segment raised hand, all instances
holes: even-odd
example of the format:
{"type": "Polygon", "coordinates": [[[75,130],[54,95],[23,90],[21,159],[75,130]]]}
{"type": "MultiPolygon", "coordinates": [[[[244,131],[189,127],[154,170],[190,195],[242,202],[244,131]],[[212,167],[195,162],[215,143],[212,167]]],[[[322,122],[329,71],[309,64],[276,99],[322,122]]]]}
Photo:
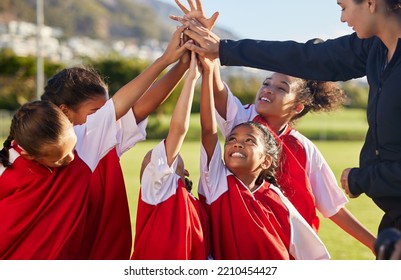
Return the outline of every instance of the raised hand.
{"type": "Polygon", "coordinates": [[[220,38],[212,32],[206,28],[202,26],[200,22],[195,19],[183,20],[183,25],[187,27],[183,33],[194,41],[189,41],[185,43],[185,47],[190,51],[194,51],[198,54],[212,60],[219,57],[219,50],[220,38]]]}
{"type": "MultiPolygon", "coordinates": [[[[196,0],[196,5],[195,5],[193,0],[187,0],[187,1],[189,5],[190,9],[187,9],[179,0],[175,0],[176,3],[181,10],[185,15],[185,17],[190,18],[196,18],[202,25],[203,26],[209,30],[211,30],[215,24],[220,13],[216,12],[209,18],[207,18],[204,12],[202,4],[200,0],[196,0]]],[[[171,19],[178,21],[180,21],[178,16],[170,16],[171,19]]]]}
{"type": "MultiPolygon", "coordinates": [[[[179,26],[175,32],[174,32],[170,41],[165,51],[162,56],[163,60],[164,59],[170,64],[185,56],[185,53],[187,52],[183,41],[182,34],[185,29],[185,26],[179,26]]],[[[188,56],[186,61],[189,62],[189,56],[188,56]]],[[[185,57],[183,58],[185,61],[185,57]]]]}

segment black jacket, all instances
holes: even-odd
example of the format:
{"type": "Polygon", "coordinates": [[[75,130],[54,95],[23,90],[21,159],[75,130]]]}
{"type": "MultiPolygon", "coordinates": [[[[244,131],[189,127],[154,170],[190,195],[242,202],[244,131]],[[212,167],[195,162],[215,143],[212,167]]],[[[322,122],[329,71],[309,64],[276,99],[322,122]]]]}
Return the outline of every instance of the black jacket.
{"type": "Polygon", "coordinates": [[[401,43],[399,38],[397,49],[389,64],[385,64],[387,51],[386,47],[378,38],[360,39],[354,34],[349,35],[316,44],[311,40],[305,43],[290,41],[281,42],[273,41],[242,40],[238,41],[220,40],[220,60],[222,65],[239,66],[245,66],[273,71],[307,79],[330,81],[342,81],[366,76],[370,87],[367,112],[367,116],[369,128],[360,155],[360,167],[352,169],[349,176],[349,185],[351,193],[355,195],[364,193],[373,199],[378,206],[394,219],[401,216],[401,43]]]}

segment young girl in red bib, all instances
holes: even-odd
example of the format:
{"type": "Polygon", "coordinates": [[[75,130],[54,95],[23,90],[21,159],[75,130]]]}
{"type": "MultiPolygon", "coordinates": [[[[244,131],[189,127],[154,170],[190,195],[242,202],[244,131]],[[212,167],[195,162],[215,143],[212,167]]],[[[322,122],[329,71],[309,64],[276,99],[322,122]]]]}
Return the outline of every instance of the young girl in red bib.
{"type": "Polygon", "coordinates": [[[201,59],[203,68],[202,79],[201,108],[202,144],[201,157],[201,181],[199,187],[199,195],[205,203],[211,222],[212,256],[217,259],[328,259],[329,255],[324,245],[310,226],[289,201],[277,186],[275,175],[279,153],[279,148],[273,135],[264,126],[254,122],[242,123],[232,129],[225,142],[224,151],[221,150],[217,132],[217,124],[214,110],[213,87],[213,63],[206,59],[201,59]]]}
{"type": "Polygon", "coordinates": [[[137,213],[136,232],[132,259],[151,259],[162,260],[166,259],[181,260],[197,259],[204,260],[208,258],[210,253],[209,226],[206,212],[202,205],[191,193],[192,183],[185,177],[189,175],[188,171],[184,168],[184,162],[179,153],[189,126],[190,114],[196,80],[199,76],[195,54],[192,54],[190,68],[181,93],[171,118],[170,128],[166,139],[162,141],[145,156],[141,170],[141,187],[137,213]]]}
{"type": "Polygon", "coordinates": [[[220,75],[215,75],[215,91],[216,108],[218,112],[218,122],[224,136],[228,135],[231,128],[240,123],[252,120],[261,123],[271,130],[276,135],[282,147],[282,153],[278,177],[278,182],[285,192],[288,198],[307,221],[317,232],[319,227],[319,221],[315,208],[326,218],[329,218],[345,231],[374,252],[373,248],[375,236],[371,233],[349,212],[345,206],[348,200],[338,185],[334,174],[318,148],[312,142],[293,127],[294,121],[304,116],[309,112],[330,111],[335,109],[345,99],[336,84],[329,82],[308,81],[279,73],[272,73],[263,82],[256,96],[254,104],[242,105],[241,101],[233,95],[228,86],[220,80],[220,75]]]}
{"type": "MultiPolygon", "coordinates": [[[[148,77],[140,76],[129,85],[132,91],[144,92],[139,101],[121,119],[122,131],[118,138],[118,145],[107,153],[99,163],[91,178],[89,191],[88,216],[86,224],[84,248],[82,258],[87,259],[129,259],[132,251],[132,239],[130,213],[123,175],[119,157],[126,151],[134,146],[137,142],[145,139],[147,119],[148,115],[156,109],[169,95],[187,70],[189,65],[189,56],[182,56],[182,50],[176,48],[180,43],[180,30],[172,36],[171,42],[163,55],[154,63],[156,67],[148,77]],[[158,75],[168,66],[181,56],[182,58],[162,78],[154,82],[158,75]]],[[[50,101],[60,107],[74,125],[81,125],[86,122],[88,116],[97,111],[108,100],[108,88],[100,76],[92,70],[82,67],[73,67],[62,70],[48,81],[41,99],[50,101]]]]}
{"type": "MultiPolygon", "coordinates": [[[[135,127],[136,121],[131,110],[155,79],[166,66],[165,59],[158,59],[132,81],[123,87],[113,96],[86,118],[84,123],[73,126],[67,116],[57,107],[47,101],[29,103],[25,105],[16,113],[11,124],[10,135],[5,142],[1,152],[0,179],[0,211],[2,218],[0,229],[0,259],[85,259],[91,257],[96,258],[101,255],[108,257],[102,250],[112,250],[113,243],[92,254],[88,242],[88,222],[94,222],[93,213],[93,186],[92,175],[101,159],[118,145],[128,146],[143,138],[143,129],[134,129],[128,134],[130,138],[124,139],[124,118],[128,112],[132,121],[130,125],[135,127]]],[[[179,47],[181,29],[176,30],[174,44],[169,46],[170,54],[168,62],[175,55],[178,59],[184,51],[184,47],[179,47]]],[[[126,245],[129,252],[131,247],[129,241],[126,245]]],[[[117,253],[113,253],[114,256],[122,256],[117,253]]]]}

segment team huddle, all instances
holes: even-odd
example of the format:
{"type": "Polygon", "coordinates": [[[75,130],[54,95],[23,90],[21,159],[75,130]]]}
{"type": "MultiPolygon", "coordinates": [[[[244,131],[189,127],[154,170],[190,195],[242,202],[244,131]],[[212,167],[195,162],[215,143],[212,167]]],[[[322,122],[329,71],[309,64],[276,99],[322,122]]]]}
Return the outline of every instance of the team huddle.
{"type": "MultiPolygon", "coordinates": [[[[63,69],[48,80],[40,100],[24,104],[13,117],[9,134],[0,153],[0,211],[2,218],[0,225],[0,259],[204,260],[208,259],[227,260],[269,259],[274,260],[311,260],[330,259],[330,255],[319,236],[319,212],[374,252],[375,237],[345,207],[349,197],[354,198],[365,191],[385,213],[378,231],[391,227],[400,228],[401,221],[400,190],[386,181],[380,186],[380,179],[366,182],[375,175],[365,173],[379,172],[383,161],[395,165],[386,176],[397,176],[398,161],[387,159],[386,149],[378,133],[388,128],[382,128],[379,97],[370,100],[379,104],[369,105],[368,110],[376,110],[375,126],[369,130],[361,157],[361,167],[345,169],[341,177],[342,191],[324,157],[313,143],[293,127],[294,122],[309,112],[332,111],[345,103],[345,95],[335,82],[368,74],[372,83],[383,74],[368,70],[373,59],[370,54],[386,43],[366,31],[361,31],[326,42],[314,40],[303,43],[245,40],[235,41],[221,40],[211,31],[218,16],[206,17],[200,0],[188,0],[189,9],[176,0],[184,15],[170,17],[180,23],[164,53],[139,75],[125,85],[110,98],[106,84],[95,70],[81,66],[63,69]],[[148,118],[169,96],[185,75],[183,86],[173,112],[167,136],[144,156],[141,167],[138,206],[129,205],[120,160],[121,155],[145,139],[148,118]],[[192,183],[180,152],[190,124],[191,108],[197,80],[201,78],[200,91],[201,153],[200,162],[200,175],[197,194],[193,194],[192,183]],[[263,80],[252,104],[242,104],[220,76],[220,64],[249,66],[274,71],[263,80]],[[137,207],[135,237],[133,241],[129,207],[137,207]],[[378,161],[369,154],[373,142],[380,156],[378,161]],[[158,78],[165,69],[169,69],[162,77],[158,78]]],[[[389,0],[344,0],[337,3],[343,8],[341,21],[353,20],[347,11],[368,10],[379,21],[383,15],[377,7],[388,6],[394,14],[400,10],[401,3],[389,6],[389,0]]],[[[401,52],[386,50],[388,62],[383,69],[390,84],[400,83],[396,73],[400,67],[392,61],[401,59],[401,52]]],[[[393,111],[387,105],[383,119],[393,111]]],[[[387,89],[382,81],[382,90],[387,89]]]]}

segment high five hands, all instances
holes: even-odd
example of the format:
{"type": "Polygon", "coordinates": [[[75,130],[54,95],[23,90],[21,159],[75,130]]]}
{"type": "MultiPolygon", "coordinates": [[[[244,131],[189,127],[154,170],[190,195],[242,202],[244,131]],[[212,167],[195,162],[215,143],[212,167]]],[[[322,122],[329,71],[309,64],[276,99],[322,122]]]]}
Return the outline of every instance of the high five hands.
{"type": "Polygon", "coordinates": [[[188,10],[179,0],[175,0],[176,3],[185,15],[183,17],[171,15],[170,18],[179,22],[186,27],[184,34],[193,40],[185,42],[185,46],[188,50],[193,51],[202,56],[213,60],[214,59],[219,57],[219,48],[220,38],[211,31],[220,13],[216,12],[208,19],[205,14],[200,0],[195,0],[196,4],[195,5],[194,0],[187,0],[190,8],[188,10]]]}

